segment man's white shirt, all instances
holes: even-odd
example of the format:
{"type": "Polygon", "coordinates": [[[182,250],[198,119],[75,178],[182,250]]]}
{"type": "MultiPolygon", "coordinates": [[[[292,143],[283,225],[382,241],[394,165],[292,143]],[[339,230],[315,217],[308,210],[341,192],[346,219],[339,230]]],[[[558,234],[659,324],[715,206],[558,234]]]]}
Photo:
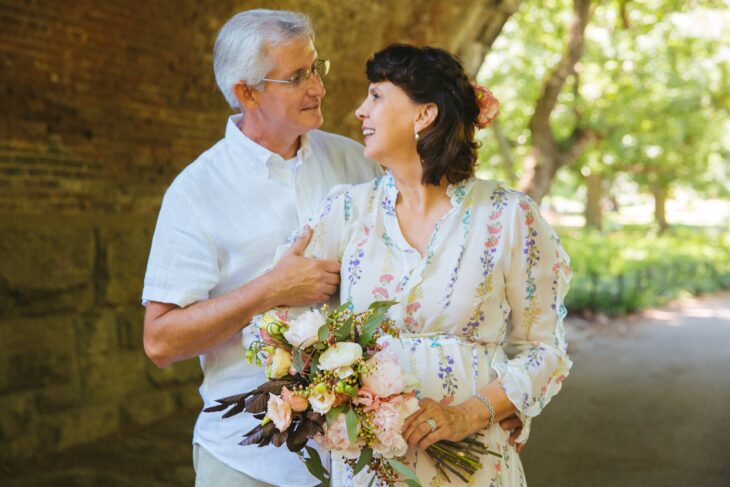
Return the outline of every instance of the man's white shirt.
{"type": "MultiPolygon", "coordinates": [[[[241,114],[229,118],[225,137],[183,170],[165,193],[152,243],[142,297],[144,303],[151,301],[175,304],[182,307],[227,293],[260,275],[271,265],[277,247],[285,242],[290,234],[314,215],[330,188],[338,184],[366,182],[381,174],[380,167],[364,157],[361,145],[345,137],[317,130],[305,135],[295,158],[287,161],[246,137],[237,126],[241,114]]],[[[317,483],[297,457],[286,448],[239,446],[242,436],[259,422],[250,415],[244,413],[223,420],[220,413],[201,413],[195,426],[193,439],[222,462],[259,480],[280,486],[311,486],[317,483]]],[[[266,380],[262,368],[246,363],[241,337],[239,332],[220,347],[199,357],[205,378],[199,390],[206,407],[216,404],[215,400],[255,388],[266,380]]]]}

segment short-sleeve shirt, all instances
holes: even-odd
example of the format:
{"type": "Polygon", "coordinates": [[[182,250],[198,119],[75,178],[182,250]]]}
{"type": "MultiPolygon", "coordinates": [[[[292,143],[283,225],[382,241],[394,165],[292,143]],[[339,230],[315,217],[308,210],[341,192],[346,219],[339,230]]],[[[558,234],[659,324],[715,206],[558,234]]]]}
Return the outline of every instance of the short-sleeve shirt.
{"type": "MultiPolygon", "coordinates": [[[[292,231],[313,216],[330,189],[337,184],[368,182],[382,173],[378,166],[364,157],[362,145],[345,137],[317,130],[303,136],[296,157],[287,161],[246,137],[237,126],[239,115],[229,118],[224,137],[181,172],[165,193],[153,239],[142,295],[143,303],[152,301],[175,304],[182,307],[227,293],[264,273],[272,261],[277,247],[284,242],[292,231]]],[[[219,414],[201,413],[195,425],[193,442],[201,445],[220,461],[261,481],[276,485],[309,486],[317,483],[299,460],[285,448],[240,447],[241,436],[259,423],[251,415],[241,414],[225,419],[219,414]]],[[[252,389],[266,381],[263,369],[246,363],[240,332],[218,348],[199,357],[205,377],[199,391],[206,407],[216,404],[214,400],[252,389]]]]}

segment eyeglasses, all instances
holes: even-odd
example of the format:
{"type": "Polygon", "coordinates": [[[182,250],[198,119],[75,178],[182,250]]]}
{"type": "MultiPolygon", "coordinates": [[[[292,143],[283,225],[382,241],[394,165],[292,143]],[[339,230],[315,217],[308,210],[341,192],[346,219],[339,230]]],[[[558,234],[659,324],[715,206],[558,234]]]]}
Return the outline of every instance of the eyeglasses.
{"type": "Polygon", "coordinates": [[[317,60],[312,64],[310,68],[296,73],[295,75],[288,79],[283,80],[262,78],[262,82],[267,82],[284,84],[288,84],[294,88],[298,88],[308,80],[309,80],[312,74],[316,75],[320,79],[324,78],[329,73],[330,65],[330,60],[317,60]]]}

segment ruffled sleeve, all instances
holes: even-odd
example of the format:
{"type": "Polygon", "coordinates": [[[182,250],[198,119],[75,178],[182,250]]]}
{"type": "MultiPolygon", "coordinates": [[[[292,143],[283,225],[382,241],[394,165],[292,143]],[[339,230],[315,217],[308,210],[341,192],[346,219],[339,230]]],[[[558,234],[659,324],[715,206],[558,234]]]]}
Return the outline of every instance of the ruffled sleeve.
{"type": "Polygon", "coordinates": [[[505,262],[505,277],[506,297],[511,310],[508,337],[509,344],[516,352],[512,358],[494,366],[504,390],[524,420],[538,415],[561,388],[563,379],[567,376],[572,364],[568,356],[563,323],[566,312],[563,301],[569,286],[571,274],[568,256],[560,245],[559,239],[553,230],[541,216],[535,204],[529,197],[519,194],[509,224],[511,228],[508,253],[505,262]]]}

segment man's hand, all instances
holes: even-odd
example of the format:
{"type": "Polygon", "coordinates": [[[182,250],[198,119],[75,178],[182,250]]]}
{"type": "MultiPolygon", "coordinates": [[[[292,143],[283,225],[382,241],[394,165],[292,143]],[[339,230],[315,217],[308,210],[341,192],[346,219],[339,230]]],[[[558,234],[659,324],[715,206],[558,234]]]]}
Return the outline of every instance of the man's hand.
{"type": "Polygon", "coordinates": [[[310,242],[313,232],[309,226],[305,226],[304,232],[268,274],[268,287],[274,291],[273,306],[302,306],[327,302],[336,291],[340,281],[340,263],[335,260],[320,260],[303,257],[304,252],[310,242]]]}
{"type": "Polygon", "coordinates": [[[511,432],[509,439],[509,443],[514,446],[518,454],[524,447],[525,443],[516,443],[516,440],[519,436],[522,430],[523,425],[522,422],[516,414],[515,414],[499,422],[503,430],[511,432]]]}

